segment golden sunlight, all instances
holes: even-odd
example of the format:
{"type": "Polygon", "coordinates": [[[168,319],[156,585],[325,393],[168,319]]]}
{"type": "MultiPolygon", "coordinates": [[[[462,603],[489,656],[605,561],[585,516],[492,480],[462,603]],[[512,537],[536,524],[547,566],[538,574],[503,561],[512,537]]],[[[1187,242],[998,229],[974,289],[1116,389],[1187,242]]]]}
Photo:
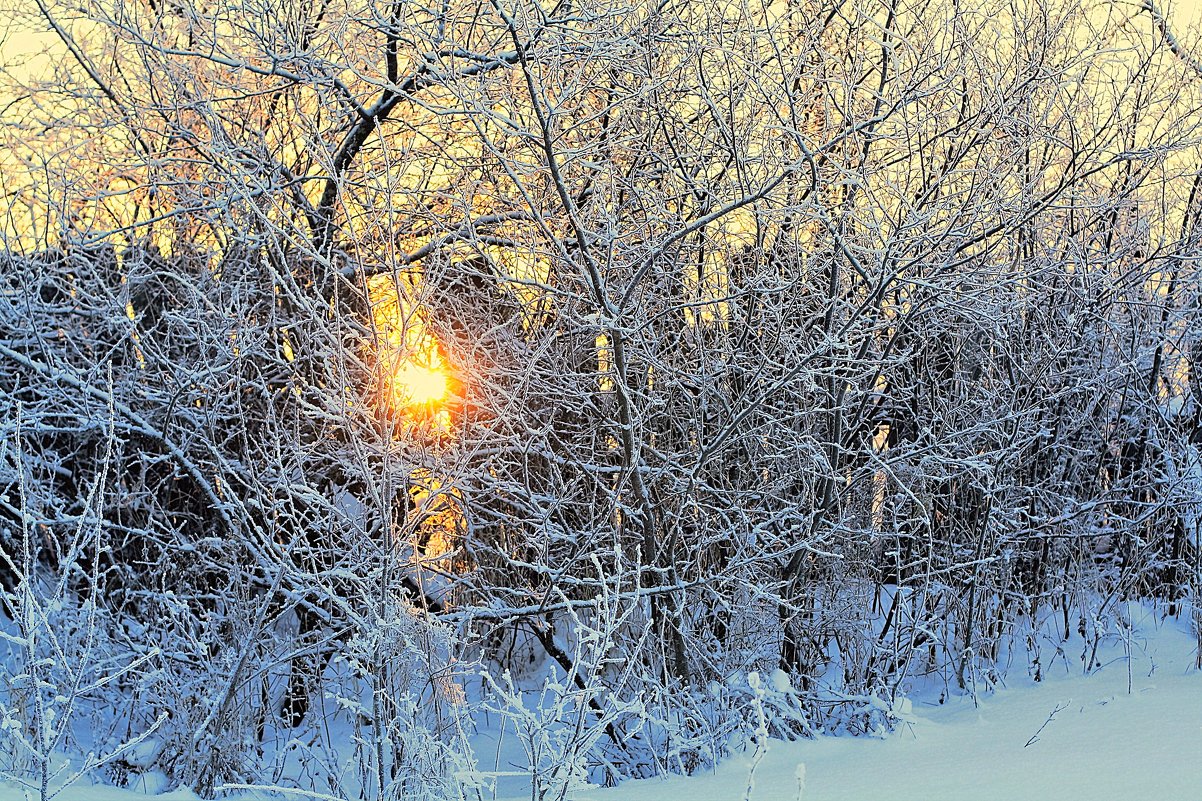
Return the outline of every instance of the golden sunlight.
{"type": "Polygon", "coordinates": [[[392,276],[378,276],[371,280],[369,288],[373,304],[372,313],[375,330],[375,349],[382,401],[391,412],[409,415],[419,412],[438,418],[445,413],[444,405],[452,391],[451,371],[444,359],[437,340],[425,322],[421,308],[408,300],[407,293],[392,276]]]}
{"type": "Polygon", "coordinates": [[[434,357],[429,364],[418,364],[403,358],[398,358],[388,379],[393,407],[398,408],[435,405],[445,399],[448,392],[448,376],[440,359],[434,357]]]}

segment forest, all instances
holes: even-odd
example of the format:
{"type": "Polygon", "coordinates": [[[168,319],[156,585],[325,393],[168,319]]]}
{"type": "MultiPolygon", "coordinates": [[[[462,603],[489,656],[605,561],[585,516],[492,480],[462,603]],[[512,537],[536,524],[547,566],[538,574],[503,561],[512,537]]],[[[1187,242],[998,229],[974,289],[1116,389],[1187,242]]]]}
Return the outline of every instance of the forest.
{"type": "Polygon", "coordinates": [[[905,724],[914,687],[976,702],[1018,675],[1038,683],[1052,670],[1093,674],[1110,644],[1130,641],[1132,604],[1191,632],[1202,671],[1202,64],[1170,13],[1149,0],[354,0],[0,0],[11,38],[38,31],[39,51],[0,60],[0,779],[41,801],[80,779],[122,788],[151,773],[202,798],[488,799],[499,777],[520,773],[531,801],[562,801],[586,786],[711,770],[749,742],[883,735],[905,724]],[[472,738],[500,725],[520,759],[490,772],[472,738]]]}

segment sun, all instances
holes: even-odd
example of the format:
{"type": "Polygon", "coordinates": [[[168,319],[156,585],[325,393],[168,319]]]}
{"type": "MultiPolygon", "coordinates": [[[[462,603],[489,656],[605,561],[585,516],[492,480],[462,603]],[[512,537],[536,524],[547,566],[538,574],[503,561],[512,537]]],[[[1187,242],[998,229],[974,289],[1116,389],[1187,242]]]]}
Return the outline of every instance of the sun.
{"type": "Polygon", "coordinates": [[[427,310],[410,298],[410,293],[395,276],[381,275],[373,277],[369,285],[374,331],[373,351],[376,363],[379,397],[383,409],[402,417],[420,421],[449,419],[448,401],[460,388],[456,372],[446,360],[438,339],[427,318],[427,310]]]}
{"type": "Polygon", "coordinates": [[[390,377],[391,392],[396,404],[402,407],[427,406],[436,404],[444,400],[448,393],[448,378],[446,370],[440,362],[424,365],[406,361],[396,367],[390,377]]]}

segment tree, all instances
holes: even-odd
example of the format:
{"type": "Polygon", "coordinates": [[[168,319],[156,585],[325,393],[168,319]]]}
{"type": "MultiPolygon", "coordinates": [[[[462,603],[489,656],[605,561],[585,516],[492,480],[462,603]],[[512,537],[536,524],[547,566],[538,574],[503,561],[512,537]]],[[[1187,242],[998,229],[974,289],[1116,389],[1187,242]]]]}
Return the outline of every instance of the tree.
{"type": "MultiPolygon", "coordinates": [[[[156,661],[142,680],[180,743],[157,758],[175,778],[207,789],[259,775],[257,736],[316,723],[335,673],[358,685],[340,695],[374,745],[359,767],[366,792],[455,792],[455,666],[475,661],[531,679],[551,669],[585,699],[548,782],[690,770],[717,757],[756,695],[749,672],[784,671],[799,691],[772,696],[779,734],[875,730],[914,671],[939,671],[957,691],[979,692],[997,675],[1000,650],[1015,636],[1040,676],[1039,630],[1082,631],[1086,669],[1115,605],[1128,596],[1197,597],[1196,406],[1191,387],[1196,333],[1197,83],[1192,61],[1153,7],[1127,17],[1112,4],[997,3],[984,10],[861,3],[446,4],[428,10],[401,3],[56,5],[40,0],[27,12],[52,27],[70,54],[52,80],[22,87],[4,131],[29,168],[9,195],[0,378],[15,456],[34,510],[4,507],[11,521],[38,520],[40,564],[104,605],[116,652],[154,640],[181,659],[156,661]],[[62,547],[70,527],[86,516],[104,535],[86,549],[62,547]],[[128,617],[161,621],[135,637],[117,635],[128,617]]],[[[124,708],[131,731],[149,730],[146,697],[124,708]]],[[[33,578],[9,556],[8,598],[33,578]]],[[[495,678],[498,705],[521,689],[495,678]]]]}

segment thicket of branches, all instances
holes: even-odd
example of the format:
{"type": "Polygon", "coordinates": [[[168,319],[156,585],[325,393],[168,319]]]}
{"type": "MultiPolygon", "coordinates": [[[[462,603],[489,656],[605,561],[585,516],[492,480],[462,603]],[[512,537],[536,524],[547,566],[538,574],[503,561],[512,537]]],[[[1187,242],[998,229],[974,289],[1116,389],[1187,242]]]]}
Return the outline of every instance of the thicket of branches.
{"type": "Polygon", "coordinates": [[[13,674],[0,699],[6,725],[27,733],[6,770],[47,782],[52,751],[72,748],[70,718],[108,707],[98,742],[114,778],[153,767],[204,792],[273,775],[368,797],[465,793],[468,694],[524,731],[536,785],[551,798],[574,782],[689,770],[718,758],[757,704],[771,706],[776,735],[877,731],[916,675],[941,675],[950,692],[981,692],[1009,667],[1040,677],[1057,657],[1092,671],[1099,642],[1121,630],[1121,600],[1155,598],[1169,615],[1198,606],[1199,416],[1200,73],[1157,9],[1100,2],[888,3],[411,3],[407,2],[33,3],[29,23],[54,30],[68,54],[42,82],[9,75],[6,253],[0,266],[0,574],[13,674]],[[434,350],[452,374],[449,401],[432,409],[398,399],[393,370],[434,350]],[[326,722],[342,714],[353,728],[358,775],[348,780],[326,722]],[[544,676],[558,677],[536,710],[521,700],[544,676]]]}

